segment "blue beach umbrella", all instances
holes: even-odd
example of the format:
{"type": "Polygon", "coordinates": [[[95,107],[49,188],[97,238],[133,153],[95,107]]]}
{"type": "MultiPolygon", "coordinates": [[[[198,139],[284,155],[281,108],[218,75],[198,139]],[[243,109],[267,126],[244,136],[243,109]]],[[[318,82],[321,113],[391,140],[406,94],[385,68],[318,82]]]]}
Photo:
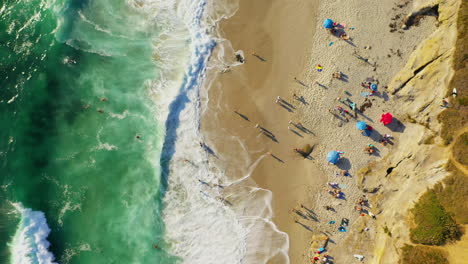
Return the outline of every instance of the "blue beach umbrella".
{"type": "Polygon", "coordinates": [[[327,159],[330,163],[335,164],[337,163],[340,158],[340,154],[336,151],[330,151],[327,155],[327,159]]]}
{"type": "Polygon", "coordinates": [[[357,121],[356,128],[360,130],[365,130],[367,126],[367,124],[365,122],[361,121],[359,121],[358,123],[357,121]]]}
{"type": "Polygon", "coordinates": [[[373,91],[377,91],[377,84],[372,83],[370,86],[371,90],[373,91]]]}
{"type": "Polygon", "coordinates": [[[333,20],[329,19],[325,19],[323,23],[323,27],[327,29],[333,28],[333,24],[334,24],[333,20]]]}

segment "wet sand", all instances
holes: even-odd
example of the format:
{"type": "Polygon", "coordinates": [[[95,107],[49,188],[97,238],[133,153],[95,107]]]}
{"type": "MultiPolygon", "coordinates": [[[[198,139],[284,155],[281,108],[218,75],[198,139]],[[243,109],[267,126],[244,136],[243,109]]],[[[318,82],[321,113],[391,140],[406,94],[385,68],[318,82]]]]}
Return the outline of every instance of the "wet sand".
{"type": "MultiPolygon", "coordinates": [[[[236,171],[234,167],[241,166],[250,166],[269,151],[275,156],[265,156],[254,169],[251,176],[258,186],[273,191],[273,206],[274,216],[273,220],[280,230],[289,234],[290,244],[289,254],[291,263],[301,263],[312,233],[304,227],[294,222],[294,218],[301,222],[301,217],[289,211],[294,207],[299,208],[299,202],[308,207],[314,207],[314,197],[318,186],[323,186],[326,178],[317,167],[315,161],[316,157],[313,151],[309,159],[305,159],[293,151],[294,148],[301,148],[308,144],[312,146],[318,143],[314,135],[288,124],[289,119],[296,123],[301,121],[297,114],[299,105],[304,104],[293,98],[293,92],[299,96],[305,87],[295,81],[294,77],[300,77],[307,66],[316,20],[314,14],[316,6],[315,1],[241,0],[238,12],[231,18],[221,23],[222,36],[231,41],[233,49],[244,51],[246,61],[244,65],[233,67],[226,74],[212,73],[216,75],[208,93],[209,103],[203,117],[203,131],[209,135],[207,138],[221,156],[226,157],[227,171],[236,171]],[[261,133],[259,128],[255,128],[256,123],[263,127],[274,135],[273,139],[261,133]],[[286,101],[283,107],[275,103],[278,95],[286,101]],[[249,157],[244,163],[237,159],[246,153],[249,157]]],[[[269,263],[282,263],[278,258],[269,263]]],[[[234,58],[234,53],[230,56],[228,52],[224,56],[234,58]]],[[[306,127],[314,133],[313,127],[306,127]]]]}

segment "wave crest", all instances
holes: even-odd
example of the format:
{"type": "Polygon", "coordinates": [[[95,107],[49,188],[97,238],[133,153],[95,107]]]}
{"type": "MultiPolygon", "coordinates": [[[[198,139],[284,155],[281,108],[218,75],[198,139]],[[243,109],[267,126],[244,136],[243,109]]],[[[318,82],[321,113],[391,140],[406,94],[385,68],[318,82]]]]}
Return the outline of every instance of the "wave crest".
{"type": "Polygon", "coordinates": [[[56,264],[54,255],[48,250],[50,245],[50,244],[47,238],[51,230],[47,224],[47,221],[44,213],[40,211],[34,211],[28,208],[24,208],[20,203],[13,203],[17,213],[20,213],[21,219],[16,232],[10,245],[12,254],[11,264],[56,264]]]}

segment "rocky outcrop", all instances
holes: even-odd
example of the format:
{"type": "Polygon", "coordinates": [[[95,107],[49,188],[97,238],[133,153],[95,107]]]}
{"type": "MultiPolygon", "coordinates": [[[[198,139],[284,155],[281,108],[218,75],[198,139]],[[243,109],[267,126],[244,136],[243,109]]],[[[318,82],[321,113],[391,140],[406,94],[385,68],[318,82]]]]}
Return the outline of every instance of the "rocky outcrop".
{"type": "Polygon", "coordinates": [[[457,12],[459,4],[459,0],[438,1],[434,0],[430,1],[417,1],[413,12],[407,18],[412,17],[431,7],[437,6],[439,26],[436,31],[420,44],[412,54],[404,68],[395,76],[389,86],[389,90],[391,94],[406,101],[402,106],[402,111],[408,114],[419,123],[425,124],[435,120],[435,113],[441,112],[440,103],[446,91],[446,89],[453,75],[452,60],[457,35],[456,22],[457,12]]]}
{"type": "Polygon", "coordinates": [[[437,115],[444,109],[440,106],[454,72],[452,68],[452,63],[457,35],[456,19],[460,0],[438,0],[424,1],[415,1],[414,10],[402,21],[407,28],[417,16],[423,15],[431,10],[437,9],[439,26],[436,31],[420,44],[411,55],[403,69],[395,76],[389,85],[388,90],[396,99],[401,116],[406,116],[404,136],[400,137],[400,141],[391,154],[378,163],[372,164],[367,168],[362,170],[362,175],[358,175],[363,190],[378,190],[373,202],[378,206],[373,210],[382,213],[378,216],[377,225],[386,227],[385,231],[381,229],[376,234],[373,257],[371,263],[398,263],[399,249],[409,241],[408,227],[410,223],[407,212],[422,193],[427,189],[448,175],[445,166],[450,155],[448,150],[437,136],[440,126],[437,121],[437,115]]]}

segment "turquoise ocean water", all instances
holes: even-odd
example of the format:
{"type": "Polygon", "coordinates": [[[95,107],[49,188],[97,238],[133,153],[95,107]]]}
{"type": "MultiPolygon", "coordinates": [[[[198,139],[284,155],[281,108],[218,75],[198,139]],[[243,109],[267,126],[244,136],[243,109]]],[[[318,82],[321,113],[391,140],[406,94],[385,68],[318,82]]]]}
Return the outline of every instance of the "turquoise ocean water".
{"type": "Polygon", "coordinates": [[[150,98],[150,82],[161,78],[157,59],[153,55],[153,42],[162,28],[147,24],[148,17],[125,1],[109,0],[27,0],[23,1],[5,0],[0,5],[0,124],[0,181],[0,263],[46,263],[30,251],[45,241],[31,241],[22,239],[30,232],[44,230],[44,215],[51,232],[47,239],[50,243],[50,251],[58,263],[175,263],[178,259],[164,250],[153,249],[153,243],[162,248],[166,246],[163,239],[165,227],[161,217],[162,202],[159,160],[164,137],[164,124],[155,120],[159,110],[150,98]],[[31,212],[20,208],[31,208],[31,212]]]}
{"type": "Polygon", "coordinates": [[[289,237],[272,223],[271,192],[256,186],[249,178],[251,171],[261,160],[253,161],[244,153],[237,153],[239,171],[227,176],[222,162],[225,158],[216,154],[216,149],[208,149],[209,141],[200,130],[201,116],[209,101],[206,94],[211,80],[206,80],[206,70],[220,71],[228,65],[237,67],[232,46],[219,36],[217,25],[222,19],[232,16],[238,8],[238,0],[3,0],[0,7],[0,263],[19,264],[39,264],[175,263],[206,264],[267,263],[272,256],[280,256],[288,264],[289,237]],[[208,144],[200,148],[200,140],[208,144]]]}

